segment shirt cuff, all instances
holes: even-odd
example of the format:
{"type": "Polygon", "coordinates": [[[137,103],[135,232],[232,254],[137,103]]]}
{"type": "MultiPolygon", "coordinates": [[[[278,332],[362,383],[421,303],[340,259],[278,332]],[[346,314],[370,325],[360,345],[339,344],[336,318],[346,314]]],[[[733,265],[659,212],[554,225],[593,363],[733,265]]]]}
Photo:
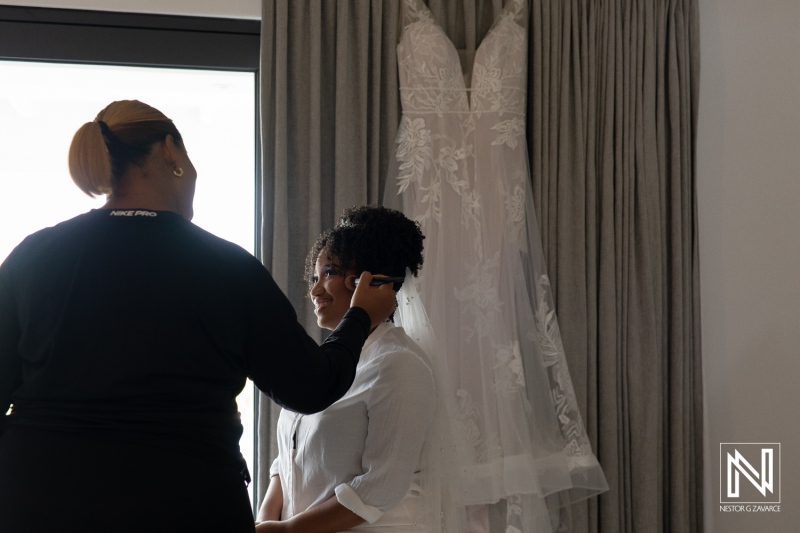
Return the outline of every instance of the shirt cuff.
{"type": "Polygon", "coordinates": [[[348,484],[341,484],[335,488],[336,497],[339,503],[352,512],[364,519],[370,524],[372,524],[379,520],[384,513],[378,508],[365,504],[348,484]]]}

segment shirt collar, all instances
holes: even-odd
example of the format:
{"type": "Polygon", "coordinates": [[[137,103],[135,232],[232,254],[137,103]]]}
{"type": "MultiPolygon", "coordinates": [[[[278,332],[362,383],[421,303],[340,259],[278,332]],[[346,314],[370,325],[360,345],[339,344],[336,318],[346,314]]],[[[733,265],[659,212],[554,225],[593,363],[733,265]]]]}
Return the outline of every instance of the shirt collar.
{"type": "Polygon", "coordinates": [[[367,349],[390,330],[397,326],[390,322],[383,322],[373,331],[370,334],[365,342],[363,347],[362,352],[367,349]]]}

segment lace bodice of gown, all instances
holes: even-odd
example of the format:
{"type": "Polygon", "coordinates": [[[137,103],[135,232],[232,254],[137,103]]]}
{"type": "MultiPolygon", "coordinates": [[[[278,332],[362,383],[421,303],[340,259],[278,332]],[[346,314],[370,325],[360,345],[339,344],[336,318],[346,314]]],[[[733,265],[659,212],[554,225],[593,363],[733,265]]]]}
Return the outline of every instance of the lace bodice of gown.
{"type": "Polygon", "coordinates": [[[585,433],[566,362],[543,259],[530,188],[525,130],[527,39],[527,4],[522,0],[509,1],[475,52],[470,87],[464,79],[457,50],[420,0],[403,0],[405,24],[397,49],[403,115],[397,138],[397,166],[387,187],[386,203],[400,208],[420,224],[425,235],[425,265],[416,283],[447,365],[458,406],[458,425],[468,445],[463,496],[466,503],[489,503],[522,494],[543,496],[582,485],[592,485],[591,492],[601,491],[606,482],[585,433]]]}
{"type": "Polygon", "coordinates": [[[423,4],[407,3],[406,16],[407,23],[398,50],[398,61],[400,66],[402,106],[405,113],[462,113],[473,111],[477,113],[492,112],[510,119],[525,117],[526,55],[526,31],[521,25],[524,5],[520,2],[511,2],[487,34],[474,56],[470,88],[463,73],[457,50],[423,4]]]}

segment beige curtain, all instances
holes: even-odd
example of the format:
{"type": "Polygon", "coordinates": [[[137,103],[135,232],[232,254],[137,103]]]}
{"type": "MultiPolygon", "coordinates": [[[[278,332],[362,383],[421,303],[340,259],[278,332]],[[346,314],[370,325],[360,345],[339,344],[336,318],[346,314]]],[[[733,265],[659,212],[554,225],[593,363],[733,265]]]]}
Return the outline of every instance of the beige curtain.
{"type": "Polygon", "coordinates": [[[576,531],[694,532],[702,530],[702,409],[695,162],[699,56],[697,3],[693,0],[537,0],[532,2],[529,53],[528,135],[535,203],[572,378],[591,438],[612,490],[575,512],[576,531]]]}
{"type": "MultiPolygon", "coordinates": [[[[536,207],[571,374],[592,442],[612,490],[573,509],[573,532],[702,532],[702,415],[696,201],[694,174],[699,49],[696,0],[530,0],[528,139],[536,207]]],[[[399,28],[399,1],[363,0],[263,0],[261,91],[263,162],[263,258],[311,331],[316,331],[302,276],[304,256],[319,233],[348,205],[380,202],[400,115],[395,49],[399,28]]],[[[459,48],[471,48],[486,33],[503,0],[430,0],[431,10],[459,48]]],[[[273,450],[276,409],[263,399],[260,414],[259,502],[266,487],[273,450]]]]}

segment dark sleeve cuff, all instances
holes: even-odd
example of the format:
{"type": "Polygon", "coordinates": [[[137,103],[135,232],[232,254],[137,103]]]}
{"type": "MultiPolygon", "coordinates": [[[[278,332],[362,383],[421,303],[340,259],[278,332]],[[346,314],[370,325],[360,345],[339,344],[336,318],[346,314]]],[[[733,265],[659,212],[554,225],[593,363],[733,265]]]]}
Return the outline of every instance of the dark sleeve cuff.
{"type": "Polygon", "coordinates": [[[365,340],[369,335],[371,327],[371,321],[369,315],[363,308],[357,307],[351,307],[345,314],[342,321],[349,319],[352,319],[362,325],[365,340]]]}

